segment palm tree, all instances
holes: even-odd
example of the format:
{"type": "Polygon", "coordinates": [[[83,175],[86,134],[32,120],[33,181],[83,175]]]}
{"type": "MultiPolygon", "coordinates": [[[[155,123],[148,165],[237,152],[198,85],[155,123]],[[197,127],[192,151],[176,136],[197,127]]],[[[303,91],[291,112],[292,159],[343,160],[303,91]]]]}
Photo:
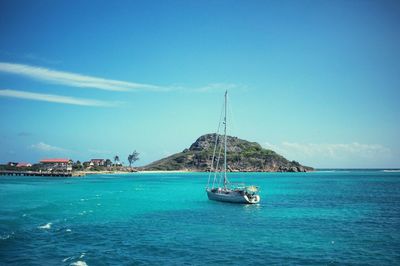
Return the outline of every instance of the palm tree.
{"type": "Polygon", "coordinates": [[[118,161],[119,163],[119,159],[120,160],[118,155],[115,155],[114,158],[114,163],[116,166],[118,161]]]}
{"type": "Polygon", "coordinates": [[[135,150],[132,154],[128,155],[128,159],[130,168],[132,168],[132,166],[131,166],[135,161],[139,160],[139,153],[135,150]]]}

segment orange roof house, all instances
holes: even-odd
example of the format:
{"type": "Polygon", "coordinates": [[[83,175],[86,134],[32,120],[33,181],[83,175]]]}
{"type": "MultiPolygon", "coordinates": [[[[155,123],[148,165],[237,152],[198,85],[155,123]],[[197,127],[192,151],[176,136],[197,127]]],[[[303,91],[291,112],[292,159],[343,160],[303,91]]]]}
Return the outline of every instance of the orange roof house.
{"type": "Polygon", "coordinates": [[[54,158],[50,159],[44,159],[40,160],[40,163],[69,163],[70,161],[70,159],[58,158],[54,158]]]}
{"type": "Polygon", "coordinates": [[[106,160],[104,159],[91,159],[90,164],[91,166],[95,165],[93,166],[104,166],[106,162],[106,160]]]}
{"type": "Polygon", "coordinates": [[[49,159],[44,159],[40,160],[40,162],[43,166],[43,169],[47,171],[72,171],[72,162],[70,159],[62,158],[51,158],[49,159]]]}

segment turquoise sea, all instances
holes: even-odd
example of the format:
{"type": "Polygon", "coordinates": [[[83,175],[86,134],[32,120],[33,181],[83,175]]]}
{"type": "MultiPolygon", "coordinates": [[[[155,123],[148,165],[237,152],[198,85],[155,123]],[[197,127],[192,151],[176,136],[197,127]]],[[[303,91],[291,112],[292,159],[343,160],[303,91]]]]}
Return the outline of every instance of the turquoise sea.
{"type": "Polygon", "coordinates": [[[400,265],[400,172],[387,172],[380,170],[360,170],[356,171],[319,171],[311,173],[235,173],[229,175],[232,180],[260,185],[262,201],[259,205],[239,205],[208,201],[205,191],[208,173],[129,174],[123,175],[94,175],[81,178],[52,178],[0,176],[0,265],[202,265],[206,264],[251,265],[400,265]]]}

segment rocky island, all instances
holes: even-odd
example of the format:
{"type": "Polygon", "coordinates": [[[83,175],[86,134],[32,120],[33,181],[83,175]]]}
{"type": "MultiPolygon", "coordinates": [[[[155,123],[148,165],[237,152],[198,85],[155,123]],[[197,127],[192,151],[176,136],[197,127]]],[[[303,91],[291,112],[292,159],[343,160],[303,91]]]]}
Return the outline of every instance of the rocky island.
{"type": "MultiPolygon", "coordinates": [[[[262,148],[261,145],[255,142],[251,142],[231,136],[227,136],[227,157],[228,171],[237,172],[235,171],[246,172],[305,172],[315,170],[311,167],[304,166],[295,161],[290,161],[275,152],[271,150],[262,148]]],[[[207,134],[201,136],[187,149],[152,163],[141,168],[141,170],[156,171],[175,171],[179,170],[188,171],[208,171],[211,167],[211,160],[215,143],[216,134],[207,134]]],[[[219,139],[223,139],[221,135],[219,139]]]]}

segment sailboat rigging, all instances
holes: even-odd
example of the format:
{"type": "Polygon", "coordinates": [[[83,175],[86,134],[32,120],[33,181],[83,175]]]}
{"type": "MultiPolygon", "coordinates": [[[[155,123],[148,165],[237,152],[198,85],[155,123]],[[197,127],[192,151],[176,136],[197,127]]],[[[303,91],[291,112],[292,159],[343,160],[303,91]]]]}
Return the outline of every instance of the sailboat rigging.
{"type": "Polygon", "coordinates": [[[220,120],[217,132],[215,135],[215,143],[212,156],[211,167],[209,175],[208,182],[206,189],[207,195],[210,200],[235,203],[252,204],[259,203],[260,197],[258,194],[258,187],[254,186],[247,186],[244,184],[235,184],[230,182],[227,177],[227,90],[224,97],[224,107],[223,105],[224,115],[223,122],[224,130],[223,141],[219,133],[221,122],[220,120]],[[221,151],[223,147],[223,167],[220,167],[221,151]],[[211,185],[211,175],[214,174],[213,180],[211,185]],[[219,147],[217,155],[217,147],[219,147]]]}

